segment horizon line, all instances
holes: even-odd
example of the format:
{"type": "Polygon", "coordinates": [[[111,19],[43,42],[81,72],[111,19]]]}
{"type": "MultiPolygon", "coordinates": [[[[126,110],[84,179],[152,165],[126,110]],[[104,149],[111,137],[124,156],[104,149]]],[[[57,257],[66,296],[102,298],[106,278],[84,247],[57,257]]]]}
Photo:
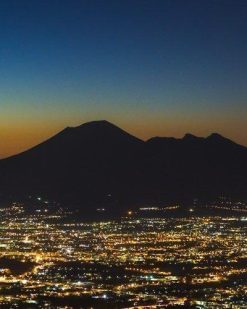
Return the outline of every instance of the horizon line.
{"type": "Polygon", "coordinates": [[[208,139],[213,136],[217,136],[229,141],[237,145],[247,148],[246,146],[238,143],[233,140],[226,137],[217,132],[213,132],[208,135],[204,136],[199,136],[186,132],[182,137],[164,136],[156,135],[151,137],[147,139],[143,139],[138,137],[117,125],[105,119],[101,119],[97,120],[87,121],[79,125],[73,126],[66,126],[61,130],[60,130],[37,143],[27,148],[22,151],[15,153],[11,155],[7,155],[6,157],[0,157],[0,161],[3,160],[11,158],[22,154],[42,144],[55,137],[59,134],[66,130],[71,129],[76,129],[88,124],[99,123],[104,123],[109,124],[130,135],[144,142],[147,142],[152,139],[159,138],[165,138],[169,139],[169,138],[177,140],[183,140],[189,137],[197,139],[201,139],[205,140],[208,139]]]}

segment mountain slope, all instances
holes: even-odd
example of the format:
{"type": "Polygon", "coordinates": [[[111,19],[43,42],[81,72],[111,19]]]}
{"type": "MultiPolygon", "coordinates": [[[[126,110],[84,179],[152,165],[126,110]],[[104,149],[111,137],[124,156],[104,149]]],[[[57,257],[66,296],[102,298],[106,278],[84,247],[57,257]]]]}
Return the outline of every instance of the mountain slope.
{"type": "Polygon", "coordinates": [[[147,142],[153,156],[149,168],[149,178],[155,179],[154,186],[158,188],[158,192],[164,192],[168,187],[167,193],[172,192],[177,192],[182,198],[188,196],[198,196],[206,198],[217,195],[223,194],[240,196],[245,195],[245,184],[247,173],[247,148],[239,145],[217,134],[213,134],[206,138],[196,137],[190,134],[186,134],[183,139],[163,138],[156,138],[152,139],[147,142]]]}
{"type": "Polygon", "coordinates": [[[75,201],[95,199],[100,199],[114,191],[121,195],[120,192],[129,181],[129,169],[136,164],[136,157],[144,145],[144,142],[134,137],[106,121],[94,121],[75,128],[67,128],[47,141],[21,154],[11,157],[0,162],[1,180],[2,187],[9,192],[14,191],[18,193],[27,192],[43,193],[54,196],[54,198],[61,199],[68,201],[75,201]],[[121,186],[118,186],[116,179],[120,179],[121,186]]]}
{"type": "Polygon", "coordinates": [[[40,194],[54,198],[69,204],[79,204],[83,209],[90,203],[108,203],[125,205],[139,203],[147,203],[171,201],[179,201],[196,197],[209,199],[208,198],[224,194],[240,197],[247,197],[247,192],[245,186],[247,179],[247,149],[215,133],[206,138],[202,138],[187,134],[181,139],[156,137],[145,142],[129,134],[107,121],[94,121],[75,128],[67,128],[45,142],[21,154],[0,161],[0,177],[1,193],[6,194],[26,195],[33,194],[40,194]]]}

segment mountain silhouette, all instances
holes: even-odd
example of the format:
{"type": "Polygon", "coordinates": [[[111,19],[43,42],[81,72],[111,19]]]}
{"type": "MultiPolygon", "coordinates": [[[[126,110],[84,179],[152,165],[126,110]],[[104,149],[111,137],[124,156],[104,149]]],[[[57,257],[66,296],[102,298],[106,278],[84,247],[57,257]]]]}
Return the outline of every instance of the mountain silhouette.
{"type": "Polygon", "coordinates": [[[145,142],[131,135],[114,125],[106,121],[93,121],[77,127],[68,127],[50,139],[22,153],[0,161],[0,176],[1,194],[18,196],[39,195],[55,199],[67,204],[74,204],[86,210],[93,203],[107,203],[113,207],[117,204],[121,207],[126,207],[131,204],[136,204],[140,205],[170,201],[181,201],[195,197],[207,199],[223,194],[235,197],[247,197],[245,185],[247,178],[247,148],[236,143],[216,133],[212,134],[206,138],[198,137],[188,133],[181,139],[161,137],[154,137],[145,142]]]}

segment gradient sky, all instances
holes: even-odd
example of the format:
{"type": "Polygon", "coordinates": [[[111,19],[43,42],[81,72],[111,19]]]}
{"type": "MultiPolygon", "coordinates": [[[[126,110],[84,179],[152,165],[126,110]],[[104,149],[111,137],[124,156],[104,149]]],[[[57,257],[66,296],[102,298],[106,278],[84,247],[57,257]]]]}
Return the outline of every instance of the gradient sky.
{"type": "Polygon", "coordinates": [[[4,157],[21,151],[45,139],[65,127],[78,125],[84,122],[99,119],[107,119],[133,134],[145,139],[155,135],[182,137],[186,132],[204,136],[214,132],[218,132],[240,143],[247,145],[247,1],[243,0],[160,0],[115,0],[110,1],[82,0],[1,0],[0,5],[0,157],[4,157]]]}

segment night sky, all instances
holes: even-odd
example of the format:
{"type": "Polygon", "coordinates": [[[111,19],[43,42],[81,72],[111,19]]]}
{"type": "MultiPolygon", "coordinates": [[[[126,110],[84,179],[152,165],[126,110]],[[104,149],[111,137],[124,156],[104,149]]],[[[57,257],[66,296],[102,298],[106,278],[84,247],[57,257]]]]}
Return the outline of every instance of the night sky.
{"type": "Polygon", "coordinates": [[[1,0],[0,5],[0,158],[23,150],[47,138],[67,126],[75,126],[87,121],[102,119],[106,119],[139,137],[145,139],[155,135],[180,137],[189,132],[197,135],[206,136],[213,132],[218,132],[247,146],[247,1],[243,0],[161,0],[117,0],[113,1],[75,0],[1,0]]]}

